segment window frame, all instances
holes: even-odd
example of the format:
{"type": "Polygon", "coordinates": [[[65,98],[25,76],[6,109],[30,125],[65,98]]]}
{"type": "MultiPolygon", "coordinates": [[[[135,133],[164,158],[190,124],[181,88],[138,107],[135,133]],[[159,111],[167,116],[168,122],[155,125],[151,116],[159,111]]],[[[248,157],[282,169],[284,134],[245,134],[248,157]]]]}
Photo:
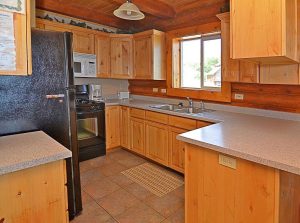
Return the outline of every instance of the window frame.
{"type": "MultiPolygon", "coordinates": [[[[180,67],[180,63],[178,63],[179,55],[179,40],[187,36],[203,35],[207,33],[221,32],[221,22],[217,21],[219,22],[214,22],[203,24],[198,25],[190,27],[182,28],[166,32],[166,55],[166,63],[167,77],[166,75],[167,83],[167,91],[166,96],[171,97],[180,98],[189,97],[198,100],[203,100],[220,102],[224,103],[231,102],[231,83],[222,81],[221,91],[217,91],[202,89],[188,89],[176,88],[176,83],[177,85],[179,80],[178,75],[178,71],[180,67]]],[[[220,40],[223,41],[223,39],[220,40]]]]}
{"type": "MultiPolygon", "coordinates": [[[[180,85],[174,88],[184,89],[199,90],[202,90],[221,91],[222,85],[222,80],[221,82],[221,86],[219,87],[214,87],[208,86],[208,87],[204,85],[204,45],[205,41],[213,40],[217,40],[218,38],[221,42],[221,33],[219,32],[216,32],[212,33],[208,33],[201,35],[196,35],[195,37],[191,36],[190,38],[188,37],[184,37],[180,39],[179,38],[180,50],[180,72],[179,77],[180,81],[180,85]],[[200,42],[200,88],[184,87],[182,87],[182,78],[183,58],[183,42],[192,41],[194,40],[199,40],[200,42]]],[[[221,59],[221,67],[222,65],[222,57],[221,59]]],[[[222,68],[221,70],[221,76],[222,74],[222,68]]]]}

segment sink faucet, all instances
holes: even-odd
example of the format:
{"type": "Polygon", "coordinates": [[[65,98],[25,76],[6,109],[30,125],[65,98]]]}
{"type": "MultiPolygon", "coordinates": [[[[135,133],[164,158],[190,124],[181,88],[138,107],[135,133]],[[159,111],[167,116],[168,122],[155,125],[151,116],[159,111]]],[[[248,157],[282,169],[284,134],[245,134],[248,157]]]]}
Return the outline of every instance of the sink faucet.
{"type": "Polygon", "coordinates": [[[194,102],[193,104],[193,100],[188,97],[187,98],[189,105],[190,108],[193,108],[194,102]]]}

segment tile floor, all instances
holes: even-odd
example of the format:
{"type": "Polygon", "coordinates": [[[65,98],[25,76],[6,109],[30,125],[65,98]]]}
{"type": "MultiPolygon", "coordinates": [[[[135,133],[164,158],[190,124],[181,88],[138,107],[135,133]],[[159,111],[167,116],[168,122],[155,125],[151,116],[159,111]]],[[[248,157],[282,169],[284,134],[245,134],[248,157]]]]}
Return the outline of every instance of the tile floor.
{"type": "Polygon", "coordinates": [[[184,188],[183,186],[162,197],[158,197],[132,181],[120,172],[148,161],[144,159],[121,149],[111,152],[106,156],[80,163],[82,187],[83,209],[82,214],[74,219],[71,223],[158,223],[184,223],[184,188]]]}

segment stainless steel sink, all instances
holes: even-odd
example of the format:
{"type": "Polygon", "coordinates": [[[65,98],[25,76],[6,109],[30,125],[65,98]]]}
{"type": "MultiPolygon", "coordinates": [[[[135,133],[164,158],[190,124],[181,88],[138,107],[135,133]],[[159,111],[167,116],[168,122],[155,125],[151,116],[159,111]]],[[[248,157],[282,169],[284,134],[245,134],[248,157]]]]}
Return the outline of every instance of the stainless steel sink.
{"type": "Polygon", "coordinates": [[[161,110],[170,111],[186,114],[198,114],[206,112],[212,112],[213,110],[197,108],[196,107],[192,108],[187,107],[183,106],[176,105],[170,104],[167,104],[163,105],[152,105],[148,107],[161,110]]]}

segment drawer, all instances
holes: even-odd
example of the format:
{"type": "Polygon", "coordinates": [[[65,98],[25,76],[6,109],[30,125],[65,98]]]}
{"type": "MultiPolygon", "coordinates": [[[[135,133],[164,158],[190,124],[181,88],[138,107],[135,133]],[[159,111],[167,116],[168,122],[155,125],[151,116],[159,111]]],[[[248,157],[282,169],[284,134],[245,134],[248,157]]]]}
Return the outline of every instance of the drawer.
{"type": "Polygon", "coordinates": [[[213,124],[213,123],[202,121],[197,121],[197,128],[200,128],[208,126],[213,124]]]}
{"type": "Polygon", "coordinates": [[[138,118],[145,119],[145,110],[132,108],[130,110],[130,117],[134,117],[138,118]]]}
{"type": "Polygon", "coordinates": [[[146,111],[146,119],[150,121],[157,122],[157,123],[168,124],[168,115],[155,112],[150,111],[146,111]]]}
{"type": "Polygon", "coordinates": [[[175,127],[188,130],[193,130],[197,128],[197,121],[195,120],[185,118],[174,116],[169,116],[169,125],[175,127]]]}

